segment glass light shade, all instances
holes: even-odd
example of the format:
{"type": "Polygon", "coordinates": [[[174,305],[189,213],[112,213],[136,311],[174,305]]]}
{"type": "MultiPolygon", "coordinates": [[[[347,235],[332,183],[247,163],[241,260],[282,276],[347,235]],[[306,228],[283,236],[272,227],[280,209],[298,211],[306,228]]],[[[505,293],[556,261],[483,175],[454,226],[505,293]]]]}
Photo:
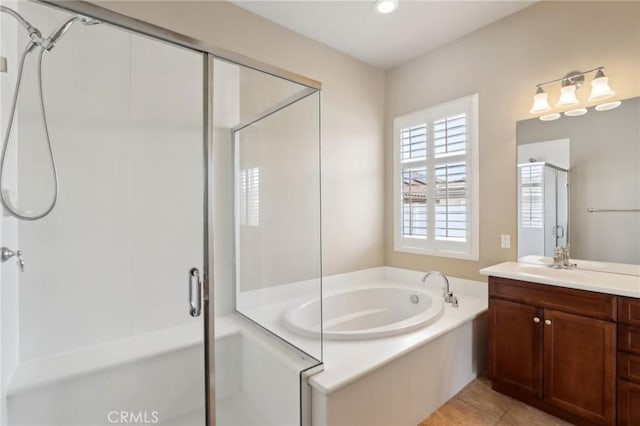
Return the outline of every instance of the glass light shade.
{"type": "Polygon", "coordinates": [[[568,107],[578,105],[579,103],[575,93],[576,91],[576,85],[568,85],[561,88],[561,93],[560,98],[556,104],[556,107],[568,107]]]}
{"type": "Polygon", "coordinates": [[[604,111],[616,108],[621,105],[621,101],[613,101],[615,102],[610,102],[598,105],[594,108],[598,111],[604,111]]]}
{"type": "Polygon", "coordinates": [[[379,0],[375,3],[375,7],[376,11],[382,14],[387,14],[392,12],[396,10],[398,6],[398,0],[379,0]]]}
{"type": "Polygon", "coordinates": [[[606,99],[611,97],[616,94],[610,87],[608,83],[608,77],[603,75],[595,78],[591,83],[592,88],[591,93],[588,99],[590,101],[598,101],[606,99]]]}
{"type": "Polygon", "coordinates": [[[541,120],[544,121],[552,121],[557,119],[561,117],[562,116],[558,113],[553,113],[551,114],[544,115],[538,118],[541,120]]]}
{"type": "Polygon", "coordinates": [[[587,113],[587,109],[585,108],[578,108],[576,109],[564,112],[564,115],[567,116],[578,116],[583,115],[587,113]]]}
{"type": "Polygon", "coordinates": [[[544,92],[540,89],[538,89],[538,92],[534,95],[533,100],[533,105],[530,111],[531,114],[535,114],[545,112],[551,110],[551,108],[548,102],[548,94],[544,92]]]}

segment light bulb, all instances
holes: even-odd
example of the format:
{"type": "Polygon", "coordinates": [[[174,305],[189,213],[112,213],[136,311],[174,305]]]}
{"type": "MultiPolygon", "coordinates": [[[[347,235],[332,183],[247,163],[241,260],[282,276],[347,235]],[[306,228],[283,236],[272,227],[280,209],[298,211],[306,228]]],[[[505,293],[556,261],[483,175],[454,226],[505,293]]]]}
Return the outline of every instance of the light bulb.
{"type": "Polygon", "coordinates": [[[550,114],[544,115],[538,118],[541,120],[544,121],[552,121],[560,118],[562,116],[558,113],[554,113],[550,114]]]}
{"type": "Polygon", "coordinates": [[[548,94],[544,92],[544,90],[540,87],[538,87],[536,93],[533,98],[533,105],[530,111],[531,114],[535,114],[549,111],[551,108],[548,102],[548,94]]]}
{"type": "Polygon", "coordinates": [[[392,12],[396,10],[398,6],[398,0],[380,0],[376,1],[375,6],[376,11],[382,14],[387,14],[392,12]]]}
{"type": "Polygon", "coordinates": [[[594,79],[591,83],[592,88],[591,93],[588,99],[590,102],[603,100],[611,97],[616,94],[611,88],[608,83],[608,77],[605,76],[602,70],[598,70],[594,79]]]}
{"type": "Polygon", "coordinates": [[[610,102],[598,105],[594,108],[598,111],[605,111],[616,108],[621,105],[621,101],[613,101],[615,102],[610,102]]]}
{"type": "Polygon", "coordinates": [[[560,98],[556,104],[556,107],[568,107],[578,105],[579,103],[575,93],[576,91],[576,85],[568,85],[561,88],[561,94],[560,98]]]}
{"type": "Polygon", "coordinates": [[[587,113],[587,109],[585,108],[578,108],[576,109],[564,112],[564,115],[567,116],[578,116],[583,115],[587,113]]]}

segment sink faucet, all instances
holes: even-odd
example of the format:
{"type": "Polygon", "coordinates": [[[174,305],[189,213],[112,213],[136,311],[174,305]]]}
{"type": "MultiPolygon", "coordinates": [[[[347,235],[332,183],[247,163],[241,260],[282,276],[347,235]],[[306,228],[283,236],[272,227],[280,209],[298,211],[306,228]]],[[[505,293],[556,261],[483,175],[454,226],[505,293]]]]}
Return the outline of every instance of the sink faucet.
{"type": "Polygon", "coordinates": [[[553,264],[550,266],[556,269],[573,269],[577,267],[577,264],[573,263],[570,263],[569,246],[564,247],[556,247],[554,250],[553,264]]]}
{"type": "Polygon", "coordinates": [[[448,278],[442,272],[436,271],[431,271],[426,273],[422,279],[422,283],[426,283],[427,278],[432,275],[437,275],[441,277],[444,281],[443,294],[443,298],[446,303],[453,303],[455,299],[457,303],[457,299],[450,290],[448,278]]]}

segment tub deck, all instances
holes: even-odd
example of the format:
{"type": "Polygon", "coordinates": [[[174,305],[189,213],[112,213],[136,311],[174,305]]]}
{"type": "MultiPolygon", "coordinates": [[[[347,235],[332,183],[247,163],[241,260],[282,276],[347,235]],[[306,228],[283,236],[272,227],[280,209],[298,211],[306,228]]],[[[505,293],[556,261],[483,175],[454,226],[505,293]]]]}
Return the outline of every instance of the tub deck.
{"type": "MultiPolygon", "coordinates": [[[[463,324],[469,322],[485,313],[488,308],[487,283],[450,277],[451,289],[459,299],[459,308],[454,308],[449,304],[445,304],[444,312],[438,320],[423,328],[404,334],[383,338],[353,341],[341,341],[323,340],[322,345],[322,353],[319,353],[321,340],[301,336],[288,329],[282,321],[282,313],[291,307],[309,300],[309,296],[299,292],[294,298],[288,298],[278,294],[270,301],[268,297],[260,296],[268,302],[260,306],[249,302],[247,312],[251,318],[302,350],[317,358],[321,356],[324,363],[324,371],[311,377],[310,383],[315,389],[328,394],[401,357],[463,324]]],[[[419,290],[425,291],[436,300],[443,296],[438,279],[429,280],[426,285],[421,282],[424,272],[388,267],[381,267],[323,278],[323,286],[325,293],[347,288],[358,289],[381,285],[412,286],[419,290]]]]}

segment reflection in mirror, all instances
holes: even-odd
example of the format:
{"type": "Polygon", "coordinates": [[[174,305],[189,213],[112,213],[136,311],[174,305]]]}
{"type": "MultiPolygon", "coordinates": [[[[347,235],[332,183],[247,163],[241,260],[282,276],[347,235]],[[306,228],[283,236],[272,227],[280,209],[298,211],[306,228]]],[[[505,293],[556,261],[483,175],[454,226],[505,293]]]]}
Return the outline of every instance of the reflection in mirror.
{"type": "Polygon", "coordinates": [[[550,262],[555,247],[570,245],[572,259],[580,259],[579,268],[640,275],[640,185],[640,97],[623,100],[621,107],[601,112],[591,107],[586,115],[575,117],[564,116],[559,120],[546,122],[536,118],[517,122],[518,167],[518,256],[521,261],[550,262]]]}
{"type": "MultiPolygon", "coordinates": [[[[529,157],[529,162],[521,161],[522,154],[519,149],[518,156],[518,233],[519,237],[518,256],[520,258],[530,255],[541,255],[553,257],[555,247],[563,247],[567,245],[568,229],[568,170],[549,162],[539,162],[533,157],[529,157]]],[[[549,142],[542,142],[523,146],[527,148],[538,148],[538,144],[545,144],[549,142]]]]}

